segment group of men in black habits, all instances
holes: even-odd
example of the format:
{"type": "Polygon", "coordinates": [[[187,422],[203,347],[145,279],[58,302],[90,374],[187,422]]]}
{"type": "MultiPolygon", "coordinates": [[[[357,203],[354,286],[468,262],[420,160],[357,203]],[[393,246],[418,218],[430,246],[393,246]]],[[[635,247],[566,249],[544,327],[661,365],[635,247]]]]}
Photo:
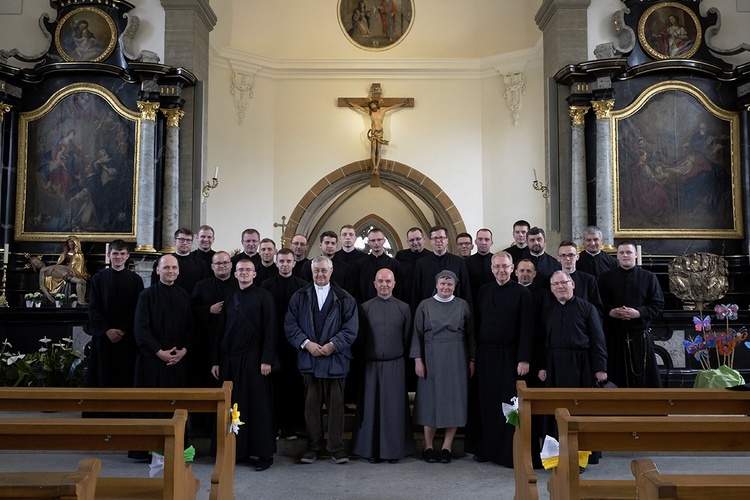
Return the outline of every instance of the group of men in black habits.
{"type": "Polygon", "coordinates": [[[201,226],[198,250],[190,252],[194,234],[184,227],[175,233],[175,254],[162,255],[155,268],[155,280],[144,291],[142,279],[127,269],[128,247],[120,239],[109,244],[110,267],[92,277],[90,305],[92,348],[88,385],[103,387],[144,387],[217,386],[226,379],[234,382],[233,399],[252,426],[241,427],[237,441],[237,462],[249,459],[257,471],[272,466],[277,436],[294,440],[304,427],[309,448],[300,461],[312,464],[326,449],[338,464],[349,460],[342,441],[345,401],[358,403],[351,452],[375,462],[394,462],[415,452],[406,391],[413,382],[414,365],[408,359],[413,313],[420,302],[435,295],[435,275],[446,270],[456,275],[455,295],[470,304],[475,320],[476,369],[470,380],[465,450],[476,459],[512,467],[512,426],[504,422],[500,405],[515,396],[515,382],[521,378],[533,385],[588,387],[608,379],[621,387],[657,387],[661,384],[648,325],[663,307],[663,296],[655,275],[636,266],[636,247],[628,241],[618,244],[617,260],[601,251],[601,231],[587,227],[581,254],[571,242],[562,242],[556,259],[547,253],[544,231],[520,220],[513,225],[514,245],[492,255],[492,232],[484,227],[476,233],[477,252],[465,258],[450,253],[447,229],[438,225],[427,232],[433,250],[425,250],[425,232],[415,227],[406,232],[409,246],[390,258],[385,251],[384,231],[374,227],[367,235],[370,255],[354,248],[354,228],[345,225],[340,232],[342,248],[336,251],[340,236],[328,230],[320,238],[321,257],[307,259],[307,239],[295,234],[291,249],[281,248],[274,256],[273,273],[257,252],[263,243],[257,230],[249,229],[242,233],[243,250],[233,257],[224,251],[212,251],[213,229],[201,226]],[[328,410],[328,429],[322,428],[322,406],[328,410]],[[272,274],[257,282],[259,265],[272,274]]]}

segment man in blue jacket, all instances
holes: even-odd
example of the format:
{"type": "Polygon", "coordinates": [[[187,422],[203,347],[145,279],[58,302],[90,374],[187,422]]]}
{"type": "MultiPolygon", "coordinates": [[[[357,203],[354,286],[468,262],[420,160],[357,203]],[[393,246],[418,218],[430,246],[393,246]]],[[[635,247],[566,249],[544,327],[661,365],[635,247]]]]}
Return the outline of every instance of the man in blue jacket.
{"type": "Polygon", "coordinates": [[[311,261],[313,282],[294,293],[290,301],[284,324],[286,338],[298,351],[298,367],[303,377],[305,388],[305,416],[308,438],[308,449],[301,458],[301,463],[313,463],[321,450],[324,435],[322,409],[324,402],[328,412],[328,434],[327,449],[338,464],[349,462],[343,443],[344,417],[344,385],[352,356],[351,347],[358,333],[358,318],[356,302],[352,296],[339,286],[330,282],[333,266],[332,261],[323,255],[311,261]]]}

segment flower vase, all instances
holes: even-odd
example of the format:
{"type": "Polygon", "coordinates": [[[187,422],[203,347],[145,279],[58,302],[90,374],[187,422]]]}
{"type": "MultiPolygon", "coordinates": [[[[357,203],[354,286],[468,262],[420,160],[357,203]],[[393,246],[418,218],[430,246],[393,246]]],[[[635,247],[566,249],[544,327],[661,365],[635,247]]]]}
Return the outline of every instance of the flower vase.
{"type": "Polygon", "coordinates": [[[34,302],[31,300],[27,300],[26,299],[25,304],[27,308],[31,308],[34,307],[34,302]]]}
{"type": "Polygon", "coordinates": [[[77,306],[77,301],[73,301],[71,304],[72,309],[73,308],[76,308],[77,306]]]}
{"type": "Polygon", "coordinates": [[[34,302],[34,307],[39,308],[41,307],[41,302],[34,302]]]}
{"type": "Polygon", "coordinates": [[[61,308],[62,306],[62,305],[61,301],[57,300],[55,302],[55,307],[57,308],[61,308]]]}

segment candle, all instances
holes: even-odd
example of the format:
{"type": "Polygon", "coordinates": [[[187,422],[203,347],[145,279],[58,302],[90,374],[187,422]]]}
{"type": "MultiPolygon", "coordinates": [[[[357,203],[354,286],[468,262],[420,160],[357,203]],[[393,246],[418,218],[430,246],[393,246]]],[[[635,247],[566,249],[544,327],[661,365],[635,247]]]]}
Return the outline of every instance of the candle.
{"type": "Polygon", "coordinates": [[[9,244],[7,243],[4,244],[4,249],[3,264],[7,266],[9,261],[9,244]]]}
{"type": "Polygon", "coordinates": [[[105,246],[105,265],[109,265],[110,264],[109,251],[110,244],[108,242],[105,246]]]}
{"type": "Polygon", "coordinates": [[[216,179],[218,179],[218,176],[219,168],[220,167],[216,166],[215,171],[213,178],[216,179]]]}
{"type": "Polygon", "coordinates": [[[641,245],[637,245],[636,247],[637,257],[637,265],[641,266],[642,264],[642,249],[641,245]]]}
{"type": "Polygon", "coordinates": [[[538,180],[537,177],[536,171],[537,170],[533,169],[534,178],[535,182],[538,180]]]}

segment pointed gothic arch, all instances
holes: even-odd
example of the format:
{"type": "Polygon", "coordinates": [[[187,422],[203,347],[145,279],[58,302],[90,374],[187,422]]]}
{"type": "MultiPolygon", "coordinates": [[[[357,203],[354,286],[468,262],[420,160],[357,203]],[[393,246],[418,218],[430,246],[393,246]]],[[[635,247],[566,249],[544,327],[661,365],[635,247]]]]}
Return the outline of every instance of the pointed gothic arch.
{"type": "MultiPolygon", "coordinates": [[[[458,209],[447,194],[430,177],[407,165],[393,161],[382,161],[380,172],[381,188],[387,190],[402,202],[426,230],[433,224],[428,219],[428,215],[434,218],[436,224],[446,226],[450,240],[454,242],[456,234],[466,231],[465,224],[458,209]],[[426,215],[410,197],[408,193],[414,196],[427,206],[432,213],[426,215]]],[[[354,162],[336,169],[322,178],[306,192],[297,204],[284,231],[284,241],[290,241],[294,234],[301,233],[307,235],[315,234],[319,228],[319,221],[326,219],[325,215],[332,213],[345,201],[362,189],[370,187],[370,159],[354,162]]]]}

